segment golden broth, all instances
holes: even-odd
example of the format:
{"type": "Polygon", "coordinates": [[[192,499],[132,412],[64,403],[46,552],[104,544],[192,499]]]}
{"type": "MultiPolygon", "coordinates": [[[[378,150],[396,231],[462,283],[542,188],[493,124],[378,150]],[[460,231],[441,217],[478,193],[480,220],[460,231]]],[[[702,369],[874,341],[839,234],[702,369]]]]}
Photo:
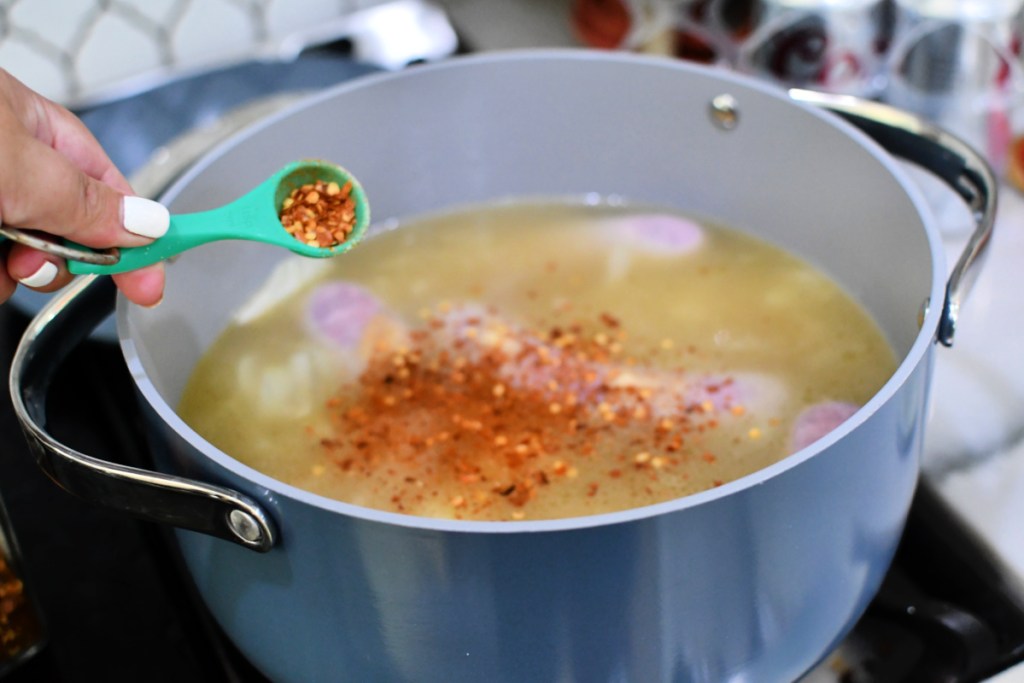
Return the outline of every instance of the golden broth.
{"type": "Polygon", "coordinates": [[[424,218],[368,239],[349,255],[327,262],[287,261],[201,358],[185,390],[178,412],[199,434],[229,455],[279,480],[319,494],[373,508],[432,517],[501,520],[571,517],[641,506],[698,492],[763,468],[831,428],[878,391],[895,367],[895,356],[875,323],[838,285],[803,261],[750,235],[673,214],[639,208],[537,202],[480,206],[424,218]]]}

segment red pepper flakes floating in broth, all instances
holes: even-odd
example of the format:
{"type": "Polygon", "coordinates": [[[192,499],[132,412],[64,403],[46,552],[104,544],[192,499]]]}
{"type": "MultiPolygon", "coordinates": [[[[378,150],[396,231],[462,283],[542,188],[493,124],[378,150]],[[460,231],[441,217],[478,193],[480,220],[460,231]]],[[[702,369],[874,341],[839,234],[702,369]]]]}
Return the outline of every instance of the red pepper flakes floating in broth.
{"type": "Polygon", "coordinates": [[[374,351],[356,386],[330,403],[336,436],[322,443],[328,453],[336,453],[337,466],[351,475],[380,478],[383,473],[394,491],[390,499],[396,511],[405,512],[408,504],[431,498],[446,500],[453,517],[474,517],[497,505],[506,519],[523,519],[535,499],[570,481],[587,476],[586,496],[601,496],[601,481],[633,479],[652,481],[686,459],[703,465],[714,460],[681,453],[686,441],[715,426],[719,408],[729,409],[733,404],[716,405],[708,395],[732,384],[728,377],[693,392],[689,385],[650,386],[625,372],[620,338],[626,336],[617,317],[603,313],[588,333],[581,324],[554,326],[540,334],[505,323],[494,312],[467,308],[430,314],[421,327],[410,331],[407,348],[382,347],[374,351]],[[595,455],[615,448],[624,443],[629,451],[618,455],[612,468],[595,455]]]}

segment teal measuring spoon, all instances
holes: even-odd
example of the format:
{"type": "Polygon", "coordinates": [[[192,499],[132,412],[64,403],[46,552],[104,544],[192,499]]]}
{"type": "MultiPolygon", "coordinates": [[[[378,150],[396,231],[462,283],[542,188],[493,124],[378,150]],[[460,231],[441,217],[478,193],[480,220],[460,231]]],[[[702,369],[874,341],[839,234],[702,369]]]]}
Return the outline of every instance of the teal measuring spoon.
{"type": "MultiPolygon", "coordinates": [[[[308,160],[290,163],[243,196],[219,208],[195,213],[171,215],[167,233],[147,246],[118,248],[118,262],[111,264],[98,264],[68,259],[68,270],[74,274],[113,274],[137,269],[169,258],[189,249],[211,242],[223,240],[246,240],[263,242],[285,248],[307,257],[329,257],[345,252],[362,238],[369,223],[369,206],[362,188],[353,176],[340,166],[322,160],[308,160]],[[349,195],[354,204],[355,220],[353,230],[342,243],[326,247],[313,246],[289,234],[282,224],[279,215],[283,204],[293,190],[316,181],[336,182],[340,188],[351,182],[349,195]]],[[[86,247],[65,242],[68,247],[89,251],[86,247]]]]}

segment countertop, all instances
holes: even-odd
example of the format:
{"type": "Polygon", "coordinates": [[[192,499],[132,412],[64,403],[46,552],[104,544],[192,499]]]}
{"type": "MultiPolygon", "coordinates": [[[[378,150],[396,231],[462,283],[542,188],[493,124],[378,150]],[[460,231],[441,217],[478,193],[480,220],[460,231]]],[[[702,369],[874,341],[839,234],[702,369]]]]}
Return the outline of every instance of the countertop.
{"type": "MultiPolygon", "coordinates": [[[[1024,440],[1024,294],[1024,195],[1005,184],[1001,189],[995,230],[982,271],[962,310],[953,347],[937,349],[931,411],[926,430],[924,472],[940,494],[993,549],[1024,583],[1024,440]]],[[[970,221],[965,210],[927,180],[916,174],[932,206],[945,239],[949,261],[953,263],[963,245],[970,221]]],[[[991,680],[1001,683],[1024,682],[1024,666],[1019,666],[991,680]]]]}

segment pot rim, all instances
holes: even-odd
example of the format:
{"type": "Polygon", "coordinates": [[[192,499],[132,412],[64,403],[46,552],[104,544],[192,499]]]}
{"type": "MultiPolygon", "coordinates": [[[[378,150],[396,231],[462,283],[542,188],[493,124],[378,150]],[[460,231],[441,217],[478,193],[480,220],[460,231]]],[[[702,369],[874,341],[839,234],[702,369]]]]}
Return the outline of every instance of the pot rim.
{"type": "MultiPolygon", "coordinates": [[[[946,256],[934,217],[918,185],[894,157],[864,133],[837,116],[809,104],[793,100],[781,88],[735,72],[715,70],[714,76],[726,84],[755,90],[819,118],[859,143],[900,186],[917,210],[929,246],[932,268],[929,304],[923,316],[917,336],[889,379],[854,415],[819,440],[773,464],[715,488],[647,506],[593,515],[541,520],[501,521],[458,520],[417,516],[364,507],[312,493],[270,477],[217,449],[185,423],[150,380],[131,335],[128,315],[131,305],[119,292],[116,311],[118,336],[126,363],[140,393],[169,428],[215,464],[247,482],[246,494],[272,501],[281,496],[309,506],[365,521],[432,531],[478,533],[520,533],[555,532],[627,523],[707,505],[768,482],[820,454],[858,428],[894,396],[934,347],[941,316],[946,284],[946,256]]],[[[506,50],[454,57],[442,62],[416,66],[414,71],[461,68],[466,64],[528,60],[567,60],[647,63],[654,66],[707,75],[708,67],[657,56],[567,48],[506,50]]],[[[175,195],[221,154],[256,132],[307,107],[349,91],[370,87],[380,82],[409,77],[409,71],[375,73],[355,78],[304,98],[216,145],[164,192],[162,199],[175,195]]]]}

